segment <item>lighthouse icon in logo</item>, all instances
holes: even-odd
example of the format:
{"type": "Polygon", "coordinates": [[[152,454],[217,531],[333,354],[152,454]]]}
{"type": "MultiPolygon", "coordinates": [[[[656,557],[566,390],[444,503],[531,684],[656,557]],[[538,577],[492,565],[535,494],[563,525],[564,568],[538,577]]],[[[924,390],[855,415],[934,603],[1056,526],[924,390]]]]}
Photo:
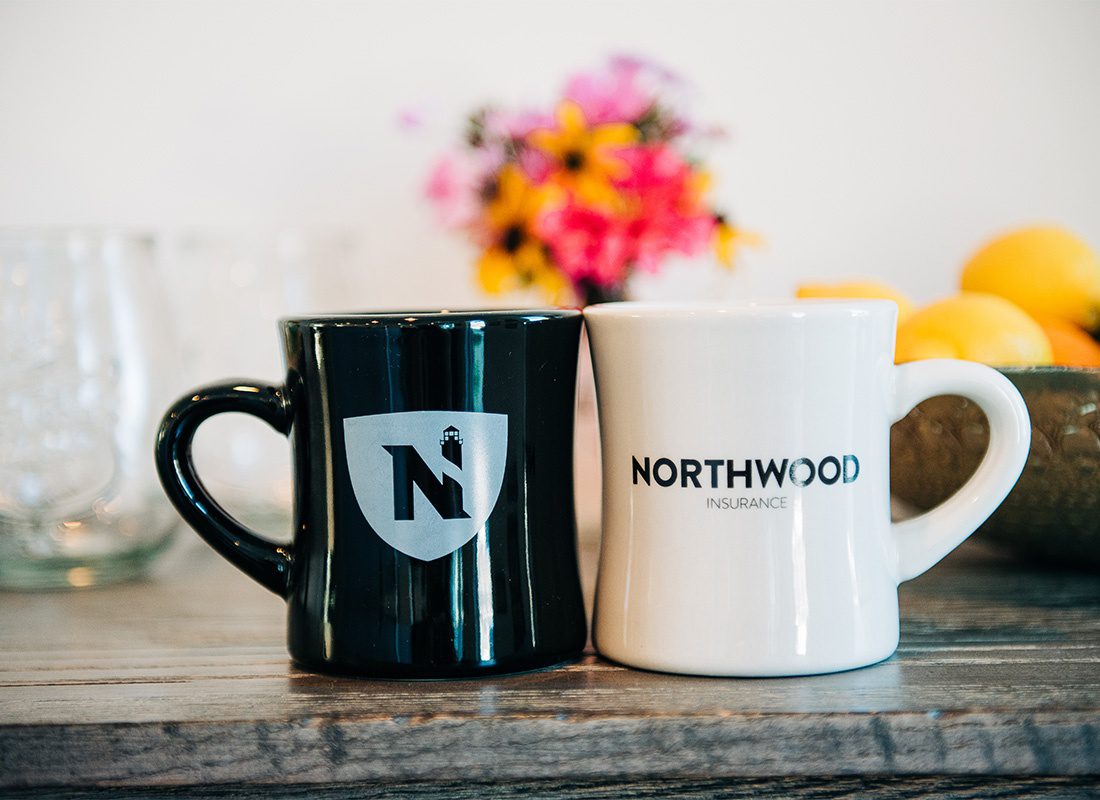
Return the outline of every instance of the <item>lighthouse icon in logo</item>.
{"type": "Polygon", "coordinates": [[[460,437],[460,432],[455,426],[451,425],[444,429],[443,434],[443,438],[440,442],[442,456],[455,465],[460,469],[462,468],[462,447],[463,441],[460,437]]]}
{"type": "Polygon", "coordinates": [[[505,414],[480,412],[434,411],[392,412],[344,419],[345,446],[348,474],[359,505],[372,530],[389,545],[410,556],[427,561],[446,555],[469,541],[482,529],[499,498],[507,462],[508,420],[505,414]]]}

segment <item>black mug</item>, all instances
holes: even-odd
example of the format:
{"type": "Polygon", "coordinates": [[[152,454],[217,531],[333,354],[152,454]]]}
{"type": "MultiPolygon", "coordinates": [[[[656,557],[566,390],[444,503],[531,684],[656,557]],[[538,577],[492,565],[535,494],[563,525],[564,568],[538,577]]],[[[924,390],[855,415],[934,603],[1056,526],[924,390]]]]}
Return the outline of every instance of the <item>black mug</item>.
{"type": "Polygon", "coordinates": [[[541,668],[573,659],[583,650],[587,634],[577,563],[572,473],[572,449],[577,355],[582,318],[578,311],[526,310],[422,313],[373,313],[283,320],[281,324],[288,370],[285,387],[238,380],[196,390],[177,402],[164,417],[156,443],[156,463],[165,490],[183,518],[220,553],[253,578],[288,601],[288,649],[294,661],[308,669],[384,677],[436,678],[484,675],[541,668]],[[204,489],[191,463],[191,441],[200,422],[215,414],[233,411],[255,415],[292,439],[295,470],[294,539],[288,547],[269,542],[235,521],[204,489]]]}

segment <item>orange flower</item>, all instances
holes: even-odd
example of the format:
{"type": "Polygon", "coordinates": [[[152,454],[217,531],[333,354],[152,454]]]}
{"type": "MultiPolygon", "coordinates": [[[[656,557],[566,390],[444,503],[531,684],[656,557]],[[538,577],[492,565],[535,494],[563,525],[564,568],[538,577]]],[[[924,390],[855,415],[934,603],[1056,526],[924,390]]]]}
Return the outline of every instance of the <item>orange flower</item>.
{"type": "Polygon", "coordinates": [[[588,127],[582,108],[572,101],[563,101],[556,109],[557,128],[535,130],[529,136],[530,144],[547,155],[556,164],[555,180],[583,201],[597,206],[612,207],[618,203],[619,196],[612,184],[613,179],[626,176],[628,166],[611,152],[615,148],[632,144],[638,140],[638,131],[633,125],[618,123],[588,127]]]}
{"type": "Polygon", "coordinates": [[[495,294],[531,285],[538,286],[552,301],[563,297],[568,283],[550,260],[545,244],[535,235],[534,226],[539,215],[555,203],[558,193],[553,187],[532,185],[516,165],[509,164],[502,167],[485,211],[489,242],[477,264],[479,282],[486,291],[495,294]]]}

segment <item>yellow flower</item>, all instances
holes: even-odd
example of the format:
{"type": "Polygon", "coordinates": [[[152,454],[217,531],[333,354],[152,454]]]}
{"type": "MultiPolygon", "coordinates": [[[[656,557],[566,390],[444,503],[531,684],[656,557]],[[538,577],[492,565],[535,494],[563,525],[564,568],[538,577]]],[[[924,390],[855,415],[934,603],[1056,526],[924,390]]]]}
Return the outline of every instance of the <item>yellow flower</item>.
{"type": "Polygon", "coordinates": [[[556,109],[557,128],[537,130],[530,134],[529,142],[554,160],[559,169],[556,178],[559,183],[573,192],[578,198],[593,205],[614,206],[619,198],[611,182],[615,178],[624,176],[628,170],[627,165],[608,150],[634,143],[638,137],[638,131],[633,125],[619,123],[599,125],[590,128],[580,107],[572,101],[563,101],[556,109]]]}
{"type": "Polygon", "coordinates": [[[487,191],[486,219],[492,232],[503,235],[514,227],[530,233],[537,216],[558,200],[560,192],[550,186],[532,184],[521,169],[513,163],[502,166],[495,182],[487,191]]]}
{"type": "Polygon", "coordinates": [[[478,262],[478,278],[483,290],[495,294],[531,285],[537,286],[553,301],[564,295],[567,282],[550,260],[545,246],[533,230],[538,215],[555,202],[558,193],[552,187],[536,186],[530,183],[518,167],[509,164],[502,167],[484,213],[490,241],[478,262]]]}
{"type": "MultiPolygon", "coordinates": [[[[695,169],[691,174],[688,183],[689,190],[688,197],[697,207],[703,204],[705,196],[709,193],[713,183],[712,175],[704,170],[695,169]]],[[[715,214],[716,223],[723,225],[726,221],[724,216],[720,214],[715,214]]]]}
{"type": "Polygon", "coordinates": [[[724,215],[715,213],[714,244],[715,254],[719,262],[728,267],[733,268],[737,248],[744,246],[757,246],[762,243],[762,239],[757,235],[737,228],[730,223],[724,215]]]}

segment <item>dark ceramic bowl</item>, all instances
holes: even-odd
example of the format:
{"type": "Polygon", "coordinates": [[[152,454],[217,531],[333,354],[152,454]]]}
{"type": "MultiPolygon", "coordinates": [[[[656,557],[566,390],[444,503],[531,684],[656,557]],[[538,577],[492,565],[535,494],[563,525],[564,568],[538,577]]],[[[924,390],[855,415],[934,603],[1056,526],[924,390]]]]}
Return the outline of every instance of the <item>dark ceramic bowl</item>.
{"type": "MultiPolygon", "coordinates": [[[[1027,556],[1100,568],[1100,369],[1057,367],[1000,369],[1020,391],[1030,412],[1033,432],[1029,457],[1020,480],[1001,506],[980,529],[977,535],[1027,556]]],[[[891,488],[896,497],[922,510],[935,506],[952,494],[975,470],[988,444],[988,428],[984,415],[975,404],[959,396],[940,396],[923,402],[893,427],[891,434],[891,488]]]]}

